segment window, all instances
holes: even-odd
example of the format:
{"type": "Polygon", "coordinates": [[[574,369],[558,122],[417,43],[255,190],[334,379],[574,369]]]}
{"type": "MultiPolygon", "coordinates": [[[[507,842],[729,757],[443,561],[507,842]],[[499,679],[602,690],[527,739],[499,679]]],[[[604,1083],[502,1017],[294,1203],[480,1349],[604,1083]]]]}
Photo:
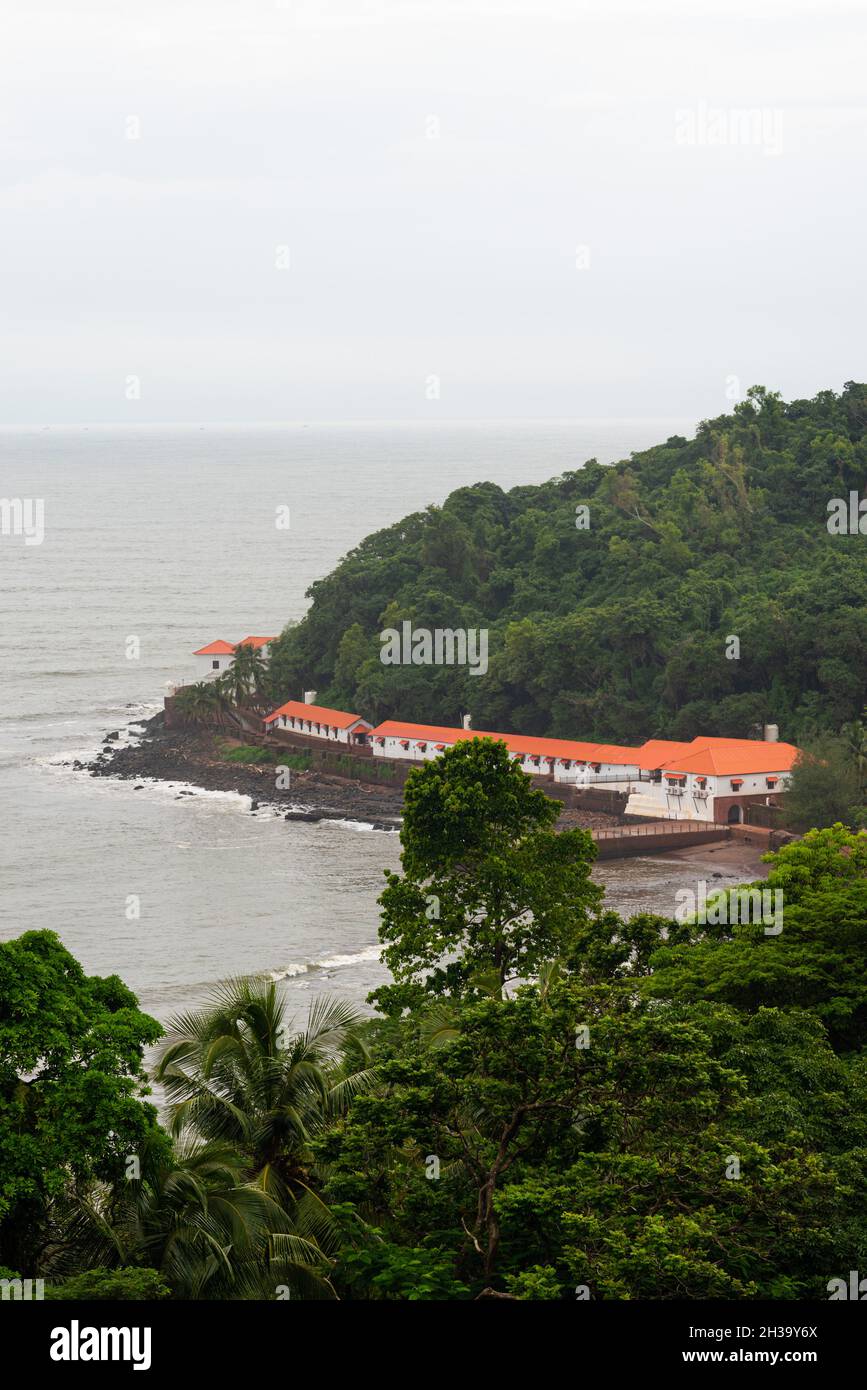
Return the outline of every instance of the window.
{"type": "Polygon", "coordinates": [[[219,669],[220,664],[218,659],[212,660],[212,669],[220,670],[219,669]]]}

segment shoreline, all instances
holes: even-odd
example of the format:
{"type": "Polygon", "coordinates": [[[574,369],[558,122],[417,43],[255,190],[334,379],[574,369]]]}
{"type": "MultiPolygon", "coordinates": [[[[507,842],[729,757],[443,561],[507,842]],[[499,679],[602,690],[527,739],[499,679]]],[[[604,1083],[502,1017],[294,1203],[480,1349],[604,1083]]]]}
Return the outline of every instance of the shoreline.
{"type": "MultiPolygon", "coordinates": [[[[218,756],[217,741],[241,741],[211,730],[167,730],[162,711],[145,721],[133,721],[128,727],[136,742],[120,742],[118,729],[105,734],[100,753],[90,762],[73,761],[73,768],[96,777],[108,777],[142,784],[148,781],[183,784],[183,788],[234,793],[250,798],[252,813],[265,806],[282,813],[287,821],[317,822],[324,820],[357,821],[385,833],[398,833],[402,822],[403,790],[307,769],[290,772],[289,788],[276,786],[274,764],[233,764],[218,756]]],[[[742,875],[742,883],[766,877],[769,868],[760,861],[765,847],[733,839],[716,844],[704,844],[665,851],[666,857],[698,870],[742,875]]],[[[605,829],[619,824],[619,818],[606,812],[563,810],[557,822],[559,828],[605,829]]],[[[178,797],[192,795],[192,791],[181,789],[178,797]]],[[[630,856],[612,856],[613,863],[630,856]]]]}
{"type": "Polygon", "coordinates": [[[284,812],[286,820],[314,821],[332,819],[365,821],[378,830],[396,832],[401,822],[402,796],[391,788],[370,786],[307,770],[291,772],[289,788],[276,786],[274,764],[252,765],[230,764],[218,756],[214,747],[216,737],[212,732],[166,731],[161,712],[149,720],[129,725],[130,731],[143,730],[132,744],[119,743],[117,730],[105,735],[101,752],[89,763],[74,762],[72,767],[96,777],[108,777],[143,784],[148,781],[176,783],[206,791],[233,792],[250,798],[252,811],[265,806],[284,812]]]}
{"type": "MultiPolygon", "coordinates": [[[[167,730],[162,711],[146,721],[135,721],[127,727],[134,734],[135,743],[120,743],[118,729],[104,735],[101,752],[90,762],[73,761],[73,768],[96,777],[108,777],[143,783],[147,781],[176,782],[202,790],[232,792],[251,798],[251,810],[265,805],[284,812],[287,821],[352,820],[368,823],[376,830],[398,832],[402,822],[403,789],[369,783],[311,769],[290,772],[289,788],[276,786],[274,764],[233,764],[220,757],[216,745],[222,736],[214,730],[167,730]]],[[[595,811],[564,810],[557,824],[562,828],[602,829],[619,824],[617,816],[595,811]]],[[[227,732],[221,740],[241,743],[227,732]]]]}

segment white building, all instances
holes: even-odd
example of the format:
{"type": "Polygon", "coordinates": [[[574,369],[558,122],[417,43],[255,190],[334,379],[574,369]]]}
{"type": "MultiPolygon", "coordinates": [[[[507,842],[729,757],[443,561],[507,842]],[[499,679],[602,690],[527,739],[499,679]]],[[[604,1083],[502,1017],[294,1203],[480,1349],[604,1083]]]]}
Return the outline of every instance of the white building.
{"type": "Polygon", "coordinates": [[[487,738],[503,742],[523,771],[530,775],[552,776],[554,781],[575,785],[588,785],[598,783],[627,785],[638,778],[637,749],[591,743],[441,726],[431,726],[388,720],[371,730],[370,742],[375,756],[418,761],[429,760],[459,742],[477,738],[487,738]]]}
{"type": "Polygon", "coordinates": [[[698,737],[683,751],[659,764],[652,772],[650,782],[645,782],[630,796],[626,813],[735,824],[744,822],[746,806],[775,804],[775,798],[787,788],[800,750],[790,744],[782,742],[698,737]]]}
{"type": "Polygon", "coordinates": [[[551,776],[555,782],[582,787],[597,786],[629,794],[625,813],[659,819],[686,819],[722,823],[742,823],[747,804],[768,804],[787,787],[799,750],[791,744],[699,736],[689,742],[651,739],[638,748],[407,723],[389,720],[372,729],[369,738],[374,756],[419,762],[434,758],[458,742],[477,737],[504,742],[517,763],[528,775],[551,776]]]}
{"type": "Polygon", "coordinates": [[[197,664],[197,676],[199,680],[213,679],[220,675],[232,665],[237,651],[240,647],[251,646],[258,650],[266,661],[270,655],[270,643],[277,639],[273,636],[256,636],[250,635],[234,645],[219,638],[193,653],[197,664]]]}
{"type": "Polygon", "coordinates": [[[318,738],[345,745],[364,745],[371,727],[370,722],[354,714],[327,708],[300,701],[288,701],[264,719],[266,730],[282,729],[308,737],[318,738]]]}

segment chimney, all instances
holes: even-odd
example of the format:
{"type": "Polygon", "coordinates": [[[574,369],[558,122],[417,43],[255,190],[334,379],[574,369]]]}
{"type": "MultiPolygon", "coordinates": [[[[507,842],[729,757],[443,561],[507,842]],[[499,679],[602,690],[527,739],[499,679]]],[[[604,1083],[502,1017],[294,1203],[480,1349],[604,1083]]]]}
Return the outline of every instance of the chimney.
{"type": "Polygon", "coordinates": [[[468,712],[462,716],[462,727],[466,730],[471,730],[471,716],[468,712]]]}
{"type": "Polygon", "coordinates": [[[303,703],[308,704],[312,704],[316,701],[317,691],[313,690],[303,692],[303,703]]]}
{"type": "Polygon", "coordinates": [[[777,724],[768,724],[764,726],[764,739],[768,742],[775,742],[779,740],[779,729],[777,724]]]}

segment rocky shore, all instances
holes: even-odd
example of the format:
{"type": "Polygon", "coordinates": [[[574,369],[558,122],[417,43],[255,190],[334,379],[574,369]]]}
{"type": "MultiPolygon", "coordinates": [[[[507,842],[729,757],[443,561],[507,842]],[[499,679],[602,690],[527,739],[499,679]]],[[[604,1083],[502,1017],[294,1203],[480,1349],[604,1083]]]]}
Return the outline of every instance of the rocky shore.
{"type": "MultiPolygon", "coordinates": [[[[251,797],[253,810],[262,805],[285,807],[286,820],[341,819],[363,821],[382,831],[399,830],[402,808],[402,789],[365,783],[312,770],[291,771],[289,788],[278,787],[274,764],[240,764],[227,761],[220,753],[218,742],[212,731],[168,730],[161,712],[143,724],[130,726],[138,741],[130,744],[120,741],[120,730],[108,731],[101,751],[93,763],[73,765],[95,777],[121,778],[143,785],[147,778],[211,790],[230,791],[251,797]]],[[[599,812],[569,811],[560,816],[561,827],[602,828],[616,823],[616,818],[599,812]]]]}
{"type": "Polygon", "coordinates": [[[208,790],[230,791],[251,797],[253,811],[263,805],[285,807],[287,820],[353,819],[368,822],[378,829],[392,831],[399,829],[402,804],[401,790],[363,784],[309,770],[291,771],[289,788],[278,787],[274,764],[244,765],[226,761],[220,754],[212,732],[166,730],[161,713],[133,731],[146,731],[138,744],[120,743],[118,730],[108,732],[102,751],[92,763],[79,765],[93,776],[120,778],[144,785],[145,778],[180,783],[208,790]]]}

